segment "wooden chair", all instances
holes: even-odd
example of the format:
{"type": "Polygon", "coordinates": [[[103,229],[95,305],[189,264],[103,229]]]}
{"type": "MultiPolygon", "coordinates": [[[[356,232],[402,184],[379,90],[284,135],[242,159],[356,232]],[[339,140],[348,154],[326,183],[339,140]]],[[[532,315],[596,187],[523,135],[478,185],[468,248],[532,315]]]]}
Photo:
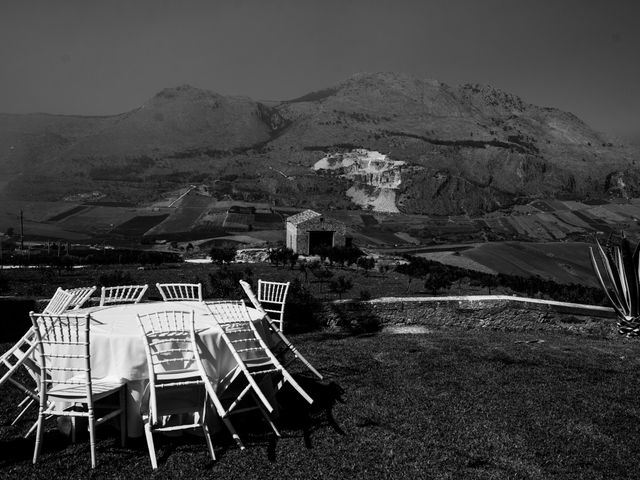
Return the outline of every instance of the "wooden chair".
{"type": "Polygon", "coordinates": [[[95,285],[91,287],[82,287],[66,290],[67,292],[72,294],[73,298],[68,306],[69,309],[77,310],[81,308],[91,296],[97,288],[95,285]]]}
{"type": "Polygon", "coordinates": [[[138,316],[138,321],[145,343],[145,349],[149,373],[149,393],[148,408],[142,415],[149,454],[153,469],[157,469],[157,462],[152,432],[202,428],[212,460],[216,459],[211,438],[207,424],[207,416],[208,390],[204,388],[204,383],[199,367],[201,363],[196,345],[194,325],[194,311],[174,310],[164,310],[138,316]],[[186,413],[197,415],[192,423],[176,425],[162,425],[162,416],[186,413]],[[181,391],[180,401],[162,401],[163,394],[174,394],[181,391]],[[194,395],[193,389],[201,390],[199,394],[194,395]]]}
{"type": "Polygon", "coordinates": [[[101,291],[100,306],[112,304],[139,303],[148,288],[148,285],[128,285],[124,286],[102,287],[101,291]]]}
{"type": "Polygon", "coordinates": [[[203,302],[202,287],[201,283],[194,284],[180,283],[171,283],[163,284],[157,283],[156,286],[163,299],[164,302],[173,301],[196,301],[203,302]]]}
{"type": "Polygon", "coordinates": [[[96,467],[95,440],[95,428],[110,419],[120,415],[121,440],[123,447],[126,440],[126,384],[119,379],[96,379],[91,376],[90,319],[89,314],[36,314],[30,313],[37,339],[38,359],[41,372],[39,390],[40,403],[33,460],[35,465],[41,449],[44,430],[44,419],[49,416],[80,417],[88,418],[92,469],[96,467]],[[117,407],[109,406],[108,413],[96,419],[95,403],[116,393],[120,397],[117,407]],[[63,409],[59,408],[61,402],[70,406],[63,409]]]}
{"type": "Polygon", "coordinates": [[[272,331],[279,338],[279,345],[271,349],[280,362],[286,367],[296,359],[300,361],[316,376],[320,379],[324,378],[306,359],[296,348],[275,324],[267,312],[258,300],[250,286],[247,282],[240,280],[239,282],[245,293],[254,307],[264,315],[272,331]]]}
{"type": "Polygon", "coordinates": [[[284,328],[284,313],[286,298],[290,284],[289,282],[283,283],[258,280],[258,301],[262,304],[264,311],[268,313],[272,321],[281,332],[284,328]]]}
{"type": "Polygon", "coordinates": [[[58,287],[58,288],[43,311],[42,314],[60,314],[64,312],[70,305],[74,298],[73,294],[62,289],[63,288],[58,287]]]}
{"type": "MultiPolygon", "coordinates": [[[[236,360],[236,367],[223,378],[219,380],[217,391],[220,399],[227,404],[219,414],[223,420],[232,414],[257,409],[262,413],[276,435],[280,435],[271,417],[274,410],[259,385],[264,381],[269,381],[274,378],[283,380],[290,383],[309,404],[313,403],[312,399],[297,383],[275,357],[258,333],[251,319],[243,301],[235,302],[215,302],[206,304],[214,320],[221,328],[223,340],[236,360]],[[254,400],[253,405],[239,409],[239,406],[249,392],[254,400]]],[[[234,437],[239,446],[244,448],[240,438],[234,437]]]]}

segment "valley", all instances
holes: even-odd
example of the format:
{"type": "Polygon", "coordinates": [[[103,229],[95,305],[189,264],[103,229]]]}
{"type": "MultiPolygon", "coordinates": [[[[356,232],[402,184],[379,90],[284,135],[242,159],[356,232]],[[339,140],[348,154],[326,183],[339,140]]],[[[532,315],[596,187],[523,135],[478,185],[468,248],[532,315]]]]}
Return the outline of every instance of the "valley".
{"type": "MultiPolygon", "coordinates": [[[[576,201],[538,200],[510,209],[477,216],[446,216],[412,215],[375,210],[375,205],[365,210],[327,210],[321,212],[345,223],[355,244],[370,254],[384,258],[393,258],[403,254],[414,254],[443,263],[486,273],[541,277],[563,283],[580,283],[591,286],[597,285],[589,264],[588,249],[595,235],[602,237],[622,231],[633,240],[640,239],[640,199],[585,203],[576,201]]],[[[181,253],[191,257],[204,256],[213,245],[239,248],[263,248],[284,243],[284,222],[289,215],[297,213],[302,209],[272,206],[267,203],[220,200],[200,186],[190,185],[164,195],[162,199],[145,205],[95,201],[85,202],[4,202],[0,214],[0,231],[12,231],[16,241],[20,232],[19,213],[23,209],[25,241],[34,245],[56,240],[81,245],[106,245],[181,253]]],[[[348,174],[363,175],[360,171],[347,164],[348,174]]]]}
{"type": "Polygon", "coordinates": [[[633,239],[640,238],[640,150],[595,131],[570,112],[530,104],[517,96],[486,85],[453,85],[394,73],[353,74],[339,84],[289,100],[263,103],[246,97],[226,96],[187,85],[164,89],[138,107],[118,115],[89,117],[47,114],[0,114],[0,232],[12,231],[15,243],[23,211],[25,239],[35,244],[52,241],[151,249],[202,257],[212,245],[232,245],[239,248],[273,246],[284,241],[284,222],[288,216],[309,208],[344,221],[355,244],[374,255],[388,256],[412,252],[448,263],[487,272],[545,276],[564,283],[575,281],[592,283],[586,248],[596,235],[624,232],[633,239]]]}

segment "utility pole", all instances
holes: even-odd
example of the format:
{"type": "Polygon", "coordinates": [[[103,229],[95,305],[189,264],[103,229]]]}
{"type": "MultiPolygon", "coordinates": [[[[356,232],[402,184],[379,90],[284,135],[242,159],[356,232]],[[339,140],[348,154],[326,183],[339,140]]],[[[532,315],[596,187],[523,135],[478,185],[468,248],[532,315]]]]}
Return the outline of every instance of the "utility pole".
{"type": "Polygon", "coordinates": [[[23,215],[23,211],[21,208],[20,212],[20,216],[21,232],[21,250],[24,251],[24,226],[23,215]]]}

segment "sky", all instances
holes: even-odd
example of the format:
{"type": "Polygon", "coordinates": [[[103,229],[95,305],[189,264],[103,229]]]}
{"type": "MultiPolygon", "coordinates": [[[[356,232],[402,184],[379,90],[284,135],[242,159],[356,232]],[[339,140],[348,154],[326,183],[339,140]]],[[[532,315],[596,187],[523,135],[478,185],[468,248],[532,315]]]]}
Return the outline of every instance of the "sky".
{"type": "Polygon", "coordinates": [[[640,0],[329,0],[181,1],[143,0],[0,0],[0,113],[39,112],[90,115],[111,115],[137,108],[163,88],[187,84],[228,95],[244,95],[259,100],[285,100],[337,84],[356,72],[400,72],[449,84],[482,83],[519,95],[526,102],[569,110],[601,132],[640,140],[640,0]]]}

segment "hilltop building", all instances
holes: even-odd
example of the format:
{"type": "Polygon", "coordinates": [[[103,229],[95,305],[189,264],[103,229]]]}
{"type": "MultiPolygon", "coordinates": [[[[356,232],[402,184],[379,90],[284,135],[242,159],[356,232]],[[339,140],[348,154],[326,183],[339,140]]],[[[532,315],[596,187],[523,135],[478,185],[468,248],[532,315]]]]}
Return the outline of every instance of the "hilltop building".
{"type": "Polygon", "coordinates": [[[346,227],[344,223],[327,217],[319,213],[312,210],[307,210],[289,217],[286,221],[286,246],[295,252],[304,255],[312,254],[324,247],[344,247],[346,243],[346,227]]]}

